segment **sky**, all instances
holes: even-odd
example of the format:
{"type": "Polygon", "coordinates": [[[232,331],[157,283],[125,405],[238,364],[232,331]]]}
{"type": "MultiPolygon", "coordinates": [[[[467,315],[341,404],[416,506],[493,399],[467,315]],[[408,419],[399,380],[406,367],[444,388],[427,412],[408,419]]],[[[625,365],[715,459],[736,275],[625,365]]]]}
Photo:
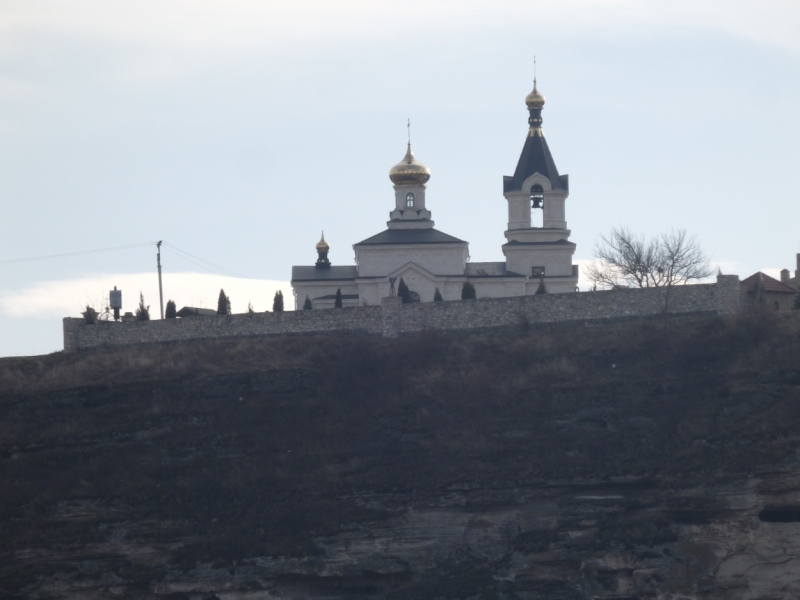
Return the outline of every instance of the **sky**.
{"type": "Polygon", "coordinates": [[[405,153],[408,118],[416,157],[432,170],[426,201],[438,229],[469,242],[472,261],[501,261],[507,215],[501,177],[513,173],[528,127],[524,98],[531,88],[534,54],[540,91],[545,95],[544,130],[559,171],[571,175],[567,217],[579,264],[591,260],[597,237],[620,225],[647,236],[686,228],[725,273],[795,271],[800,239],[800,3],[795,0],[413,0],[173,1],[3,0],[0,13],[0,356],[43,354],[63,348],[61,320],[101,301],[115,284],[123,291],[124,310],[134,310],[140,294],[158,315],[155,241],[162,240],[164,295],[178,304],[215,307],[220,287],[231,297],[233,312],[270,309],[274,292],[281,288],[291,309],[290,266],[314,263],[314,245],[324,229],[333,264],[353,264],[353,244],[384,229],[395,198],[387,172],[405,153]]]}

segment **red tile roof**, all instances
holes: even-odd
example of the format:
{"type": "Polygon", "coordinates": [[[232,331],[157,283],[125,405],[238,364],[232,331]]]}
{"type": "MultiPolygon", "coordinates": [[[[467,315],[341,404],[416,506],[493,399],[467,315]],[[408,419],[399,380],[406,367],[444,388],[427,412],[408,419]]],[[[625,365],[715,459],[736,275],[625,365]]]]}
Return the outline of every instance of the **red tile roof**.
{"type": "Polygon", "coordinates": [[[789,293],[795,294],[799,291],[761,272],[757,272],[742,281],[741,284],[747,291],[753,291],[757,281],[761,283],[762,289],[766,292],[789,293]]]}

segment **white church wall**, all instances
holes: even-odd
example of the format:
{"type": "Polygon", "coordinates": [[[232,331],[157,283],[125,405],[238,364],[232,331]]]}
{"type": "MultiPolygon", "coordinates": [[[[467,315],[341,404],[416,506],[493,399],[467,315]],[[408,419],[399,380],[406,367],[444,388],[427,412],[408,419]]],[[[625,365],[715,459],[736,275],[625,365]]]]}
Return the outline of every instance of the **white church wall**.
{"type": "Polygon", "coordinates": [[[505,195],[508,202],[508,230],[525,229],[531,227],[531,201],[529,192],[512,192],[505,195]]]}
{"type": "Polygon", "coordinates": [[[399,211],[425,209],[425,194],[426,190],[424,186],[394,186],[396,206],[395,209],[399,211]],[[407,197],[408,193],[414,194],[414,203],[413,207],[407,207],[407,197]]]}
{"type": "MultiPolygon", "coordinates": [[[[316,310],[327,309],[332,309],[336,308],[335,303],[335,298],[326,297],[324,298],[319,298],[313,301],[312,302],[312,308],[316,310]]],[[[361,306],[360,299],[358,298],[342,298],[342,307],[356,307],[361,306]]],[[[298,308],[302,309],[302,305],[298,308]]],[[[343,291],[343,296],[345,295],[343,291]]]]}
{"type": "Polygon", "coordinates": [[[335,295],[339,288],[343,295],[351,295],[359,293],[357,284],[353,281],[335,281],[333,282],[294,282],[292,283],[297,299],[297,309],[302,309],[306,296],[310,298],[316,309],[318,304],[316,299],[324,296],[335,295]]]}
{"type": "Polygon", "coordinates": [[[380,282],[368,281],[370,282],[358,282],[358,292],[361,302],[370,305],[380,305],[380,298],[389,295],[389,284],[380,282]]]}
{"type": "Polygon", "coordinates": [[[530,277],[532,273],[532,267],[544,267],[546,276],[553,276],[572,277],[572,257],[575,247],[569,246],[562,248],[557,247],[551,248],[516,246],[508,246],[504,249],[507,257],[507,267],[509,271],[530,277]]]}
{"type": "MultiPolygon", "coordinates": [[[[412,270],[398,274],[395,289],[399,286],[399,279],[403,278],[410,290],[419,294],[421,302],[432,302],[437,287],[445,300],[460,300],[461,292],[465,277],[455,278],[439,278],[431,279],[412,270]]],[[[359,288],[360,299],[364,301],[369,305],[381,305],[381,299],[389,295],[390,283],[383,281],[359,281],[359,288]]]]}
{"type": "MultiPolygon", "coordinates": [[[[578,282],[577,278],[564,279],[566,278],[549,279],[545,278],[545,286],[548,294],[556,294],[571,293],[576,291],[576,287],[578,282]]],[[[540,280],[538,279],[532,279],[528,282],[526,295],[535,295],[538,289],[540,280]]]]}
{"type": "Polygon", "coordinates": [[[444,300],[460,300],[463,286],[463,283],[467,280],[464,277],[463,279],[446,281],[443,286],[439,288],[444,300]]]}
{"type": "Polygon", "coordinates": [[[416,273],[409,273],[403,277],[410,290],[417,293],[420,297],[422,303],[433,302],[436,289],[438,288],[444,300],[461,300],[462,287],[467,278],[462,278],[458,281],[436,281],[425,278],[416,273]]]}
{"type": "Polygon", "coordinates": [[[549,194],[545,194],[543,213],[543,228],[566,229],[567,225],[565,218],[565,202],[566,196],[562,194],[553,193],[549,194]]]}
{"type": "Polygon", "coordinates": [[[359,277],[380,277],[387,276],[410,262],[416,264],[435,275],[459,275],[464,273],[464,265],[468,256],[466,244],[460,245],[443,245],[433,244],[405,245],[365,246],[356,249],[359,277]]]}
{"type": "Polygon", "coordinates": [[[470,282],[475,286],[477,298],[496,298],[514,296],[521,296],[525,294],[525,285],[526,281],[523,277],[509,280],[489,280],[471,279],[470,282]]]}

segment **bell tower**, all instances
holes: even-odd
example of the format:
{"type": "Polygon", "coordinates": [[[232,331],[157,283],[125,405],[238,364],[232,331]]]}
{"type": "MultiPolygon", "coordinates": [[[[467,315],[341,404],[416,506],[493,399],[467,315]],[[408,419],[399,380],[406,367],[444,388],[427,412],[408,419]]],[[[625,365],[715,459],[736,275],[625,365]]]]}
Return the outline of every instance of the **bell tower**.
{"type": "Polygon", "coordinates": [[[542,112],[546,98],[538,91],[536,78],[532,90],[526,97],[525,101],[529,114],[527,136],[514,175],[503,177],[503,192],[508,204],[508,225],[505,235],[507,242],[503,247],[507,270],[539,280],[542,276],[549,292],[566,292],[575,290],[578,279],[578,266],[571,263],[576,245],[569,241],[570,232],[567,228],[565,205],[569,192],[569,176],[559,174],[542,129],[542,112]],[[533,210],[543,210],[542,227],[532,227],[532,214],[533,210]]]}

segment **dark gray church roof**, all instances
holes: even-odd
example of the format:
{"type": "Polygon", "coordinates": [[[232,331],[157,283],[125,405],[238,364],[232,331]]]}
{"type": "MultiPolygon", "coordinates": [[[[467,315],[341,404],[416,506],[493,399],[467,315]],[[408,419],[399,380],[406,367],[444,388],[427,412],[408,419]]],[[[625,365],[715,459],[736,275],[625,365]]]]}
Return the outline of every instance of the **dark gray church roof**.
{"type": "MultiPolygon", "coordinates": [[[[360,298],[358,294],[342,294],[341,297],[344,300],[351,300],[360,298]]],[[[322,296],[314,298],[314,300],[331,299],[335,299],[337,295],[333,294],[329,294],[331,295],[322,296]]]]}
{"type": "Polygon", "coordinates": [[[506,270],[506,262],[485,262],[481,263],[467,263],[465,275],[470,279],[483,278],[496,278],[523,277],[526,276],[506,270]]]}
{"type": "Polygon", "coordinates": [[[543,133],[539,132],[539,135],[527,137],[513,177],[505,176],[503,180],[503,192],[518,191],[522,189],[522,185],[527,178],[537,172],[548,178],[552,185],[553,189],[569,190],[568,175],[559,175],[558,171],[543,133]]]}
{"type": "Polygon", "coordinates": [[[182,318],[186,317],[203,316],[217,316],[217,311],[213,309],[208,309],[196,307],[190,307],[184,306],[183,308],[176,312],[176,316],[182,318]]]}
{"type": "Polygon", "coordinates": [[[340,280],[352,280],[358,277],[357,268],[354,264],[353,266],[332,266],[328,268],[318,268],[314,266],[292,266],[292,281],[308,281],[329,280],[333,281],[340,280]]]}
{"type": "Polygon", "coordinates": [[[464,241],[432,228],[430,229],[388,229],[356,244],[354,246],[367,245],[419,244],[435,244],[458,243],[465,243],[464,241]]]}
{"type": "Polygon", "coordinates": [[[515,240],[510,241],[505,243],[502,247],[509,246],[539,246],[562,245],[571,246],[576,247],[576,244],[565,239],[561,239],[556,241],[534,242],[523,242],[515,240]]]}

